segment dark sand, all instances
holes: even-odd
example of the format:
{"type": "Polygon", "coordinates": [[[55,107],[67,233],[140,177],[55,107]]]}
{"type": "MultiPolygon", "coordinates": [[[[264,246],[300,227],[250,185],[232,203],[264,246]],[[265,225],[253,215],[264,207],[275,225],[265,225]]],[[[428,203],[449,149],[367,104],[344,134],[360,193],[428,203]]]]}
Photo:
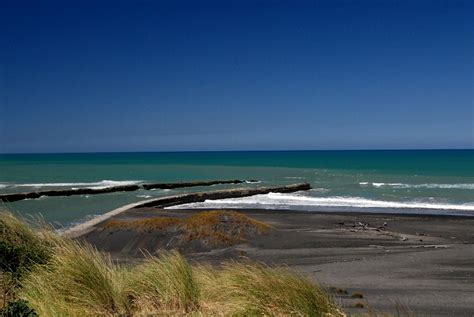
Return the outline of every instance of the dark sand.
{"type": "MultiPolygon", "coordinates": [[[[354,308],[355,304],[360,302],[374,310],[395,313],[398,306],[407,307],[418,316],[474,316],[474,218],[460,217],[367,214],[357,213],[326,213],[262,210],[238,210],[252,217],[270,224],[274,228],[266,235],[252,236],[244,243],[235,246],[214,250],[195,245],[180,249],[189,259],[205,262],[218,263],[226,259],[244,257],[270,264],[285,264],[308,275],[327,287],[333,287],[348,290],[348,295],[334,295],[348,313],[367,312],[366,308],[354,308]],[[350,296],[356,292],[363,293],[363,299],[354,299],[350,296]]],[[[133,231],[106,231],[98,224],[95,229],[82,237],[121,261],[138,261],[142,256],[140,249],[146,249],[151,253],[159,253],[159,249],[167,248],[170,244],[169,237],[156,231],[140,233],[133,231]]],[[[153,208],[130,209],[112,219],[137,219],[154,216],[184,216],[199,210],[165,210],[153,208]]]]}

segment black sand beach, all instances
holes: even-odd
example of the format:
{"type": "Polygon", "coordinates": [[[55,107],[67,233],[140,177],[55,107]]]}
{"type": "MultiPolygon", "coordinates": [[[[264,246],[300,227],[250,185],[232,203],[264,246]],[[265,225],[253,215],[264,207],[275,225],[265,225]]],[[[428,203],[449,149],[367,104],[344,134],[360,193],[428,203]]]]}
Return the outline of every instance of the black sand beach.
{"type": "MultiPolygon", "coordinates": [[[[93,230],[80,237],[92,243],[100,250],[108,252],[121,262],[134,262],[143,257],[142,250],[158,255],[161,249],[177,248],[190,259],[201,262],[219,263],[227,259],[248,258],[270,264],[284,264],[304,273],[331,289],[348,313],[367,313],[367,307],[373,310],[394,313],[399,309],[408,309],[418,316],[474,316],[474,234],[472,230],[474,218],[439,216],[421,216],[351,213],[316,213],[274,210],[237,210],[272,227],[267,234],[250,236],[243,243],[220,248],[208,248],[197,244],[185,246],[170,244],[170,236],[158,230],[139,232],[132,230],[104,229],[103,223],[96,224],[93,230]],[[362,304],[365,308],[354,308],[358,304],[362,304]]],[[[152,217],[185,217],[203,210],[173,210],[154,208],[134,208],[114,216],[113,220],[134,220],[152,217]]]]}

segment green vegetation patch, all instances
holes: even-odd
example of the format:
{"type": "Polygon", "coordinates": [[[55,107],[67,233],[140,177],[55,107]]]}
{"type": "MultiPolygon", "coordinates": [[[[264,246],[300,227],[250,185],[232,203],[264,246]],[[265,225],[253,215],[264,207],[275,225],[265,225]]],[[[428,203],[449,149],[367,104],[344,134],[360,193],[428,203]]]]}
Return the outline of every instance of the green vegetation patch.
{"type": "Polygon", "coordinates": [[[21,287],[21,278],[37,265],[45,264],[50,258],[54,241],[53,237],[46,228],[39,226],[34,229],[25,222],[16,217],[12,214],[7,212],[0,212],[0,308],[2,315],[9,316],[6,312],[16,311],[27,304],[20,302],[15,304],[17,292],[21,287]]]}
{"type": "Polygon", "coordinates": [[[0,271],[20,275],[22,271],[30,267],[34,264],[42,264],[46,262],[50,255],[50,247],[48,242],[30,227],[10,213],[0,213],[0,271]]]}
{"type": "Polygon", "coordinates": [[[331,298],[324,290],[305,278],[285,268],[268,266],[250,262],[246,263],[230,262],[218,268],[201,265],[190,265],[182,256],[175,252],[167,253],[158,258],[149,256],[144,262],[134,267],[118,266],[96,250],[86,246],[73,245],[55,254],[49,264],[38,268],[24,280],[24,287],[20,295],[42,316],[95,316],[130,315],[193,315],[216,316],[230,315],[234,316],[263,315],[332,316],[343,316],[331,298]]]}
{"type": "MultiPolygon", "coordinates": [[[[227,262],[218,267],[191,264],[177,252],[164,253],[159,258],[150,256],[136,266],[120,265],[88,244],[60,237],[49,231],[33,230],[24,223],[15,220],[13,225],[3,225],[3,242],[23,241],[24,245],[22,250],[6,248],[7,252],[26,252],[29,260],[19,260],[23,266],[28,264],[18,281],[14,298],[0,308],[0,316],[113,316],[120,315],[133,316],[156,315],[232,316],[257,315],[344,316],[330,296],[319,286],[287,268],[273,267],[251,262],[227,262]],[[39,254],[45,257],[35,257],[39,254]]],[[[215,221],[216,212],[190,218],[181,225],[205,226],[215,221]]],[[[4,268],[20,267],[17,262],[5,264],[4,268]]]]}

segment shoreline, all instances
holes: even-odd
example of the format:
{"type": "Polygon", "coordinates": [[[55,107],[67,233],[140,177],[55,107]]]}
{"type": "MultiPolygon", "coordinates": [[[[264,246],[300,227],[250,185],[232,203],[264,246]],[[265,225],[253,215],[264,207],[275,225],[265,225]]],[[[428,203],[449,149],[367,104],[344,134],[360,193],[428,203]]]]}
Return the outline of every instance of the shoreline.
{"type": "MultiPolygon", "coordinates": [[[[351,216],[358,217],[370,216],[415,218],[442,219],[474,219],[474,215],[459,215],[437,214],[398,213],[353,211],[311,211],[288,209],[241,208],[218,208],[221,210],[241,212],[245,213],[251,211],[256,214],[267,214],[270,212],[274,214],[280,214],[285,215],[290,213],[296,215],[300,214],[304,215],[309,214],[317,214],[331,216],[351,216]]],[[[77,238],[88,233],[94,229],[94,227],[123,213],[139,207],[146,202],[153,202],[157,200],[157,198],[153,199],[145,200],[138,202],[125,205],[101,215],[97,215],[91,219],[77,224],[64,230],[58,230],[58,234],[62,235],[69,238],[77,238]]],[[[185,208],[173,209],[165,208],[164,210],[168,211],[179,210],[193,213],[198,212],[212,210],[208,208],[185,208]]]]}
{"type": "MultiPolygon", "coordinates": [[[[292,192],[311,189],[310,184],[303,183],[301,184],[293,184],[280,187],[271,187],[241,188],[202,192],[168,196],[144,200],[122,206],[83,222],[75,225],[59,232],[59,234],[72,238],[78,237],[92,230],[94,226],[111,218],[130,209],[146,207],[161,207],[172,210],[174,208],[167,208],[194,202],[201,202],[208,199],[220,199],[251,196],[271,192],[292,192]]],[[[401,212],[395,209],[388,209],[391,211],[368,211],[368,208],[359,208],[362,210],[354,211],[358,207],[345,207],[348,211],[340,210],[331,211],[325,210],[309,210],[262,208],[230,208],[179,208],[179,210],[197,211],[202,210],[217,209],[241,211],[250,210],[259,210],[263,213],[270,210],[274,213],[280,212],[285,213],[291,212],[295,214],[299,213],[304,214],[310,213],[334,215],[390,215],[395,216],[418,217],[467,218],[467,219],[474,218],[474,213],[470,214],[461,214],[457,213],[449,214],[433,213],[411,212],[401,212]]]]}
{"type": "MultiPolygon", "coordinates": [[[[265,214],[266,212],[286,214],[290,213],[295,214],[318,214],[327,215],[350,216],[368,216],[372,215],[377,216],[383,216],[410,217],[417,218],[421,217],[432,218],[461,219],[474,219],[474,212],[471,214],[438,214],[428,213],[426,214],[413,212],[407,213],[399,212],[395,211],[391,212],[374,211],[374,212],[362,210],[358,211],[350,210],[346,211],[340,210],[335,211],[321,210],[302,210],[287,208],[289,209],[260,208],[204,208],[170,208],[166,207],[165,210],[174,211],[172,210],[189,211],[189,212],[196,211],[204,211],[216,209],[221,210],[226,210],[247,212],[250,211],[257,213],[265,214]]],[[[344,207],[350,209],[354,209],[355,208],[344,207]]]]}
{"type": "MultiPolygon", "coordinates": [[[[281,210],[246,209],[237,211],[271,226],[272,230],[268,234],[249,237],[246,241],[229,247],[204,248],[192,244],[183,246],[179,251],[192,261],[218,265],[224,261],[244,258],[272,265],[285,265],[308,276],[326,287],[345,290],[347,294],[334,294],[348,313],[363,313],[368,311],[364,308],[355,308],[360,301],[366,307],[383,312],[396,313],[396,302],[419,315],[440,316],[450,315],[461,316],[472,316],[472,297],[474,290],[474,233],[471,229],[474,224],[474,218],[437,216],[347,213],[321,213],[281,210]],[[351,298],[354,293],[364,294],[362,299],[351,298]]],[[[90,243],[119,261],[127,263],[135,263],[143,258],[142,250],[148,250],[151,254],[158,255],[165,249],[170,248],[171,239],[160,231],[111,230],[98,223],[93,229],[79,238],[90,243]]],[[[142,220],[152,217],[188,217],[204,210],[190,209],[165,209],[154,207],[143,207],[130,209],[111,218],[115,220],[126,221],[142,220]]]]}
{"type": "Polygon", "coordinates": [[[273,187],[241,188],[184,194],[150,199],[141,201],[123,206],[103,214],[83,223],[77,225],[62,232],[61,235],[71,238],[76,238],[89,232],[98,224],[124,212],[133,208],[154,207],[167,207],[187,203],[204,201],[208,199],[218,199],[242,197],[250,196],[272,192],[290,193],[293,192],[312,189],[310,185],[306,183],[301,183],[283,186],[273,187]]]}

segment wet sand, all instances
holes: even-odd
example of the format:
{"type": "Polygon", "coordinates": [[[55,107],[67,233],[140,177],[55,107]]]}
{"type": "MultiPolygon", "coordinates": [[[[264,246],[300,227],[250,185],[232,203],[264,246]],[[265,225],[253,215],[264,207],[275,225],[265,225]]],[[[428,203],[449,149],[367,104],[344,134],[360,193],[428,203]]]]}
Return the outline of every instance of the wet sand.
{"type": "MultiPolygon", "coordinates": [[[[346,290],[348,294],[334,294],[348,313],[366,313],[368,308],[354,308],[358,302],[374,310],[395,313],[397,308],[403,307],[408,308],[418,316],[474,316],[474,218],[462,217],[436,216],[392,215],[383,214],[303,212],[274,210],[238,210],[252,217],[270,224],[272,228],[268,234],[251,237],[242,244],[219,249],[187,248],[179,250],[193,261],[218,263],[230,258],[235,259],[242,257],[271,264],[284,264],[307,275],[325,286],[340,289],[339,293],[346,290]],[[362,293],[363,299],[350,297],[355,293],[362,293]]],[[[155,231],[141,233],[123,230],[114,231],[104,230],[99,222],[91,231],[80,237],[94,244],[101,250],[111,253],[113,257],[123,262],[135,262],[142,258],[142,248],[156,255],[169,244],[168,237],[155,231]]],[[[157,208],[134,208],[116,215],[112,219],[141,219],[146,217],[165,216],[183,217],[200,210],[165,210],[157,208]]]]}

